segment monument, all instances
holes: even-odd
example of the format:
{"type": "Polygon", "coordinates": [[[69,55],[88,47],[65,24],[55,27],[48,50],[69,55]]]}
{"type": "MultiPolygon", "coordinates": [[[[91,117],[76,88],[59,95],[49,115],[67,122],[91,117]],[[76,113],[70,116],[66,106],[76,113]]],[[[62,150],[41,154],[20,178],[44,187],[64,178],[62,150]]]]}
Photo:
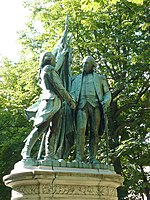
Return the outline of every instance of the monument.
{"type": "Polygon", "coordinates": [[[14,168],[9,175],[4,176],[4,181],[5,185],[12,188],[11,200],[57,200],[66,199],[70,200],[77,199],[83,199],[117,200],[117,188],[123,184],[123,177],[115,173],[113,166],[100,163],[97,157],[99,139],[107,130],[107,120],[106,111],[111,101],[111,94],[105,76],[96,73],[96,62],[92,56],[86,56],[82,62],[82,73],[74,78],[72,78],[71,71],[71,62],[72,50],[70,46],[71,36],[68,32],[68,19],[67,17],[65,30],[60,40],[52,52],[46,52],[42,57],[39,68],[39,74],[38,83],[42,91],[38,101],[25,110],[28,120],[33,120],[33,129],[25,140],[25,145],[21,152],[22,160],[15,164],[14,168]],[[85,149],[86,133],[88,133],[88,145],[89,149],[87,159],[85,157],[85,149]],[[68,158],[72,148],[75,153],[75,159],[70,162],[68,158]],[[36,146],[37,140],[41,140],[40,147],[36,146]]]}

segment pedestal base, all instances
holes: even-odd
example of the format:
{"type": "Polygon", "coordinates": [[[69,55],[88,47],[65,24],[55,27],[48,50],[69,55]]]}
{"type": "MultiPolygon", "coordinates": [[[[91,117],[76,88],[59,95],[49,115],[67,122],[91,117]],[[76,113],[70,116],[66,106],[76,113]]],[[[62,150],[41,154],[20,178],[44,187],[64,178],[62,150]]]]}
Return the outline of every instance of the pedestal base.
{"type": "Polygon", "coordinates": [[[6,185],[12,188],[12,200],[63,200],[61,199],[68,200],[85,200],[89,199],[90,200],[117,200],[117,187],[122,186],[123,179],[121,176],[116,174],[113,170],[108,169],[104,169],[96,168],[98,169],[80,168],[76,168],[53,166],[54,167],[44,166],[35,166],[23,168],[18,169],[21,165],[21,161],[12,172],[4,177],[4,181],[6,185]]]}

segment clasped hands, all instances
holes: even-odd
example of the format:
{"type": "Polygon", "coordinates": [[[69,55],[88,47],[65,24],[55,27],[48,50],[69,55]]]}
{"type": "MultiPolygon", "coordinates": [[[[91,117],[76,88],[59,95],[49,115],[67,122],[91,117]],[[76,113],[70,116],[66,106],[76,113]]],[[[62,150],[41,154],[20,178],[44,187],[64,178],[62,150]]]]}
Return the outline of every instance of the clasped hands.
{"type": "Polygon", "coordinates": [[[70,102],[70,107],[74,110],[76,107],[76,102],[72,99],[70,102]]]}

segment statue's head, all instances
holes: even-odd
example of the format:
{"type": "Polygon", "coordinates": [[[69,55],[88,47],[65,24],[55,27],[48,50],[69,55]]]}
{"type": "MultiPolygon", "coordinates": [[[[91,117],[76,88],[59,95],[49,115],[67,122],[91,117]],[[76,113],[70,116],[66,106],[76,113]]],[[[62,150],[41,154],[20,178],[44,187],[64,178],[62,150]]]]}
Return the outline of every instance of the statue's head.
{"type": "Polygon", "coordinates": [[[93,71],[94,69],[95,67],[96,69],[96,63],[93,57],[91,56],[87,56],[83,59],[82,63],[83,71],[87,73],[89,73],[93,71]]]}
{"type": "Polygon", "coordinates": [[[50,65],[55,66],[55,59],[54,55],[50,52],[45,52],[43,56],[41,62],[43,68],[45,65],[50,65]]]}
{"type": "Polygon", "coordinates": [[[38,82],[40,85],[41,81],[40,77],[41,71],[44,67],[44,66],[49,65],[55,66],[55,59],[54,55],[50,52],[45,52],[41,57],[39,68],[38,75],[38,82]]]}

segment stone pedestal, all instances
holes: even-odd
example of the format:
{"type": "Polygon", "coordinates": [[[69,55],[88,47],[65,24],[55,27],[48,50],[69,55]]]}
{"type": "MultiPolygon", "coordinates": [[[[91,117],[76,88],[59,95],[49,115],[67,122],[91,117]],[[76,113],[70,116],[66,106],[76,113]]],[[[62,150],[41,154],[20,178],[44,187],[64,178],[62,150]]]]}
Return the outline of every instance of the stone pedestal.
{"type": "Polygon", "coordinates": [[[52,163],[52,166],[46,166],[47,162],[40,165],[36,163],[28,167],[24,161],[17,163],[14,169],[10,174],[5,176],[4,179],[5,185],[12,188],[12,200],[63,200],[61,199],[68,200],[97,200],[117,200],[117,187],[121,186],[123,182],[123,178],[119,175],[114,172],[111,167],[104,165],[100,167],[96,166],[90,167],[84,164],[79,169],[79,163],[68,164],[69,166],[65,162],[60,164],[56,162],[52,163]]]}

